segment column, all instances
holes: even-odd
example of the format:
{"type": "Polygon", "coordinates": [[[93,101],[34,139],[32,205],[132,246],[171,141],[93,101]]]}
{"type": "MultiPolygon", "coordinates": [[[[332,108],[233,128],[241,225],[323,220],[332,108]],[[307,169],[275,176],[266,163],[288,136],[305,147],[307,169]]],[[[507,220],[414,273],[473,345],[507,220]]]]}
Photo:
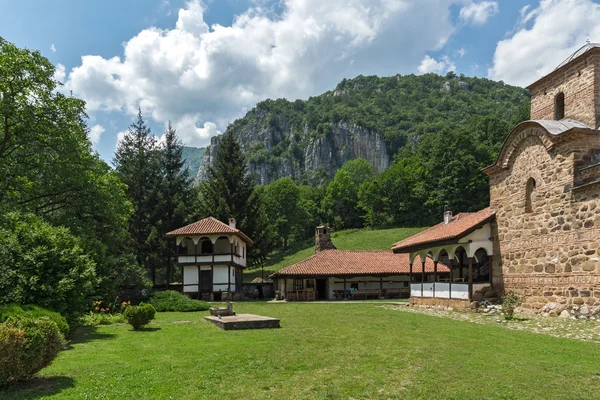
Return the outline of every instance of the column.
{"type": "Polygon", "coordinates": [[[493,274],[492,265],[493,257],[489,256],[491,255],[486,255],[489,267],[489,274],[490,289],[494,288],[493,287],[493,274]]]}
{"type": "Polygon", "coordinates": [[[468,281],[468,290],[469,294],[468,294],[470,302],[472,300],[473,288],[473,275],[472,277],[473,271],[472,272],[473,262],[473,257],[468,257],[468,274],[469,272],[468,281]]]}
{"type": "Polygon", "coordinates": [[[423,297],[424,293],[423,294],[424,290],[425,274],[425,261],[422,261],[422,268],[421,291],[421,297],[423,297]]]}
{"type": "Polygon", "coordinates": [[[412,285],[413,275],[412,277],[413,269],[413,262],[411,261],[409,265],[409,299],[412,295],[412,285]]]}
{"type": "Polygon", "coordinates": [[[201,267],[199,266],[197,266],[198,278],[198,287],[197,298],[201,300],[201,267]]]}
{"type": "Polygon", "coordinates": [[[434,261],[434,277],[433,294],[434,299],[436,296],[435,297],[436,282],[438,281],[437,277],[437,273],[438,261],[434,261]]]}

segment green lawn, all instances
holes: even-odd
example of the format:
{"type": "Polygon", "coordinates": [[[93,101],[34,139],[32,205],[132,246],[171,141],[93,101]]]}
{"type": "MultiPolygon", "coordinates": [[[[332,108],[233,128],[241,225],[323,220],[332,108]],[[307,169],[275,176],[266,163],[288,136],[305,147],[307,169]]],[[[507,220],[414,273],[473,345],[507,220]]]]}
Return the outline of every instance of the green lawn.
{"type": "Polygon", "coordinates": [[[150,330],[135,332],[125,325],[78,330],[73,340],[72,349],[62,352],[54,363],[42,372],[40,378],[0,392],[0,399],[58,398],[63,399],[413,399],[421,398],[488,399],[596,399],[600,398],[600,348],[598,344],[512,330],[492,325],[483,325],[398,311],[375,304],[283,304],[244,303],[235,305],[237,312],[249,312],[281,318],[282,329],[225,332],[202,320],[205,313],[160,313],[150,330]]]}
{"type": "MultiPolygon", "coordinates": [[[[391,247],[394,243],[421,231],[426,228],[393,228],[391,229],[372,230],[366,229],[355,229],[336,232],[331,233],[332,241],[337,248],[341,250],[367,250],[382,251],[386,250],[390,251],[391,247]]],[[[265,278],[270,274],[283,268],[301,261],[309,257],[314,254],[314,239],[311,239],[286,251],[281,251],[274,254],[271,257],[266,263],[264,269],[265,278]]],[[[261,276],[261,269],[244,272],[244,281],[249,282],[255,278],[261,276]]]]}

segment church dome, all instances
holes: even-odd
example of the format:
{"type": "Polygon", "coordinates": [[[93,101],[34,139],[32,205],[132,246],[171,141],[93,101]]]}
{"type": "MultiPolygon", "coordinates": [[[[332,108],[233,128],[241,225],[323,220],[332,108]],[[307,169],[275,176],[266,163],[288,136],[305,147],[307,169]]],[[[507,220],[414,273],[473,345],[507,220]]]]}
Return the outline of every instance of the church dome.
{"type": "Polygon", "coordinates": [[[591,43],[589,42],[577,50],[573,53],[557,66],[555,70],[560,68],[581,55],[590,50],[597,47],[600,47],[600,43],[591,43]]]}

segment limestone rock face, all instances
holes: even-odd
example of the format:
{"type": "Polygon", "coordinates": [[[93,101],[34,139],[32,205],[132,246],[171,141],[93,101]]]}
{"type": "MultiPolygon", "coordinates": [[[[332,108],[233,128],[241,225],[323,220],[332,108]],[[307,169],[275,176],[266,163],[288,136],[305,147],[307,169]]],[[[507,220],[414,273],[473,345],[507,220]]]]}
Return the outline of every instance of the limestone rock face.
{"type": "MultiPolygon", "coordinates": [[[[358,158],[364,158],[372,165],[376,173],[383,172],[390,164],[390,158],[383,137],[377,132],[366,129],[360,126],[342,121],[336,124],[329,124],[328,132],[315,135],[305,126],[302,132],[293,131],[285,118],[259,114],[256,120],[235,133],[239,140],[248,159],[249,174],[253,176],[257,184],[265,185],[283,177],[289,177],[295,180],[301,180],[313,184],[319,184],[326,178],[331,178],[345,162],[358,158]]],[[[221,137],[214,137],[205,152],[197,176],[197,182],[206,179],[208,166],[213,165],[221,137]]]]}

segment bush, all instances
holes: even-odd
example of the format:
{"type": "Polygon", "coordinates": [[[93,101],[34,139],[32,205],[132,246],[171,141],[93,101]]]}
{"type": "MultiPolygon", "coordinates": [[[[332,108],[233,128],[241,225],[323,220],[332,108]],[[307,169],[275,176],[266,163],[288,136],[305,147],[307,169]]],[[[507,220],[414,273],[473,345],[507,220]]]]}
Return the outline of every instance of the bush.
{"type": "Polygon", "coordinates": [[[109,314],[89,312],[80,318],[80,324],[83,326],[111,325],[112,324],[122,323],[125,322],[125,318],[123,314],[117,313],[113,314],[109,314]]]}
{"type": "Polygon", "coordinates": [[[158,312],[181,312],[204,311],[209,309],[210,305],[203,301],[188,298],[176,291],[165,291],[161,292],[157,292],[152,295],[150,302],[158,312]]]}
{"type": "Polygon", "coordinates": [[[154,319],[156,311],[154,307],[150,304],[141,303],[140,305],[136,306],[128,306],[125,310],[124,315],[128,322],[133,328],[135,330],[139,329],[150,323],[150,321],[154,319]]]}
{"type": "Polygon", "coordinates": [[[76,321],[80,314],[85,311],[88,305],[88,296],[92,294],[97,281],[94,261],[84,251],[85,244],[81,239],[73,235],[67,228],[57,227],[32,214],[9,213],[0,217],[0,304],[34,304],[60,313],[69,319],[76,321]]]}
{"type": "Polygon", "coordinates": [[[38,306],[32,305],[26,305],[10,304],[8,305],[0,305],[0,324],[6,321],[11,317],[16,319],[23,318],[28,318],[37,319],[41,317],[47,317],[55,323],[65,338],[68,335],[70,328],[65,317],[56,312],[48,310],[38,306]]]}
{"type": "Polygon", "coordinates": [[[21,380],[29,378],[46,366],[50,365],[58,353],[65,345],[64,338],[56,324],[47,317],[41,317],[37,319],[29,318],[11,318],[5,323],[0,325],[0,386],[21,380]]]}
{"type": "Polygon", "coordinates": [[[506,320],[512,320],[514,317],[514,310],[522,304],[523,299],[514,292],[510,292],[503,297],[502,311],[506,320]]]}

